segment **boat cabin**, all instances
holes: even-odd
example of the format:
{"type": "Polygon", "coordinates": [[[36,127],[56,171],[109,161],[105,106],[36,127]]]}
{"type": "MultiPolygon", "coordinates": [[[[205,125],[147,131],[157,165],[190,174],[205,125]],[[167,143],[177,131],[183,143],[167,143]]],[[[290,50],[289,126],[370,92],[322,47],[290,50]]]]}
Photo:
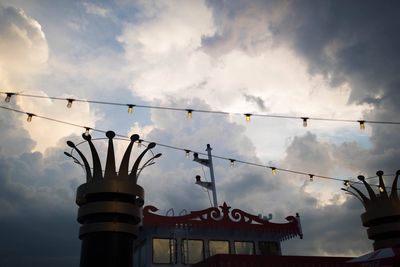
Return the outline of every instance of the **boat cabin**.
{"type": "Polygon", "coordinates": [[[239,209],[233,209],[225,203],[217,208],[213,207],[177,216],[167,216],[156,214],[158,210],[155,206],[146,206],[143,210],[143,223],[139,230],[134,249],[134,266],[144,267],[153,266],[185,266],[199,263],[216,254],[255,255],[262,255],[266,256],[281,255],[281,242],[288,239],[298,236],[302,239],[302,234],[299,215],[286,217],[287,223],[273,223],[267,218],[250,214],[239,209]]]}

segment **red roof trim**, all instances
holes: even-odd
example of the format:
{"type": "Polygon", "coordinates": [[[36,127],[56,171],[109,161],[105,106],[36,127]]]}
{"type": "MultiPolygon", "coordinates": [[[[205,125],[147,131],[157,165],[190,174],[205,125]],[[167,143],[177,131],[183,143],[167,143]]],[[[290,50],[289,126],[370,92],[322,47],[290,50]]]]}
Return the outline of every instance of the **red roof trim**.
{"type": "Polygon", "coordinates": [[[146,206],[143,210],[143,226],[163,226],[186,227],[220,228],[225,228],[239,230],[249,230],[281,234],[281,239],[288,239],[298,235],[302,237],[299,220],[299,217],[290,216],[286,217],[287,223],[273,223],[246,212],[239,209],[230,210],[232,208],[225,203],[217,209],[213,207],[202,210],[189,212],[191,214],[180,216],[165,216],[154,214],[159,210],[153,206],[146,206]]]}

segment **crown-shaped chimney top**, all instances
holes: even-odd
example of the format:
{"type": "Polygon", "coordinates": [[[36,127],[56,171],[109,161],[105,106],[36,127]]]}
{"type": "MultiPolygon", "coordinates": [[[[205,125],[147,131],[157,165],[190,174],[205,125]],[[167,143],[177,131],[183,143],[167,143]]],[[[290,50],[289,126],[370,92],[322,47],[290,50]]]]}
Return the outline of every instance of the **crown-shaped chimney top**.
{"type": "Polygon", "coordinates": [[[342,190],[347,192],[351,194],[360,200],[364,206],[367,212],[368,209],[377,205],[381,205],[382,203],[387,201],[392,202],[399,202],[399,199],[397,189],[397,184],[400,173],[400,170],[398,170],[392,184],[390,195],[388,195],[387,189],[383,180],[384,172],[380,170],[375,173],[379,178],[379,184],[378,186],[379,192],[377,195],[370,185],[366,182],[365,177],[361,175],[357,177],[364,185],[369,195],[367,196],[353,185],[347,181],[345,182],[349,187],[355,191],[355,192],[348,190],[350,189],[342,188],[342,190]]]}
{"type": "MultiPolygon", "coordinates": [[[[161,153],[155,155],[148,160],[140,167],[139,166],[142,159],[148,151],[157,145],[153,142],[149,143],[145,150],[138,156],[129,174],[129,162],[134,143],[139,140],[139,135],[135,134],[130,137],[130,142],[125,152],[118,172],[116,172],[115,155],[114,150],[113,139],[116,134],[112,131],[107,131],[106,136],[108,139],[108,149],[105,169],[104,172],[104,178],[99,156],[90,135],[82,134],[83,139],[87,141],[91,150],[93,166],[93,173],[86,158],[77,146],[72,141],[67,141],[67,145],[76,151],[82,159],[86,174],[86,179],[88,183],[95,180],[104,179],[128,179],[136,183],[141,171],[146,167],[154,163],[154,159],[160,157],[161,153]]],[[[73,158],[75,162],[80,163],[76,158],[69,153],[63,152],[69,157],[73,158]]]]}
{"type": "Polygon", "coordinates": [[[375,250],[390,247],[400,246],[400,202],[397,190],[397,184],[400,173],[400,170],[398,170],[393,181],[390,194],[388,194],[387,189],[383,180],[384,171],[379,171],[376,173],[379,178],[379,186],[378,184],[379,193],[375,193],[370,184],[367,183],[364,176],[358,176],[358,178],[364,185],[368,193],[368,196],[347,181],[344,183],[352,189],[352,190],[345,188],[341,189],[353,195],[361,201],[366,211],[361,216],[363,226],[368,227],[367,232],[369,239],[374,240],[373,246],[375,250]]]}

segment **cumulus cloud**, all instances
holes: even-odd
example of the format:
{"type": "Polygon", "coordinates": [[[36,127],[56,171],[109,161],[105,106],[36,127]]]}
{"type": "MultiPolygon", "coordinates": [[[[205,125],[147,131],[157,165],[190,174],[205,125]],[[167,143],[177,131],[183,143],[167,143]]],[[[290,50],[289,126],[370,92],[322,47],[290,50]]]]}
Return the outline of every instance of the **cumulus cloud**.
{"type": "Polygon", "coordinates": [[[94,3],[88,2],[83,2],[82,5],[84,6],[86,13],[94,15],[97,15],[102,17],[106,17],[110,14],[110,10],[107,8],[101,6],[94,3]]]}
{"type": "MultiPolygon", "coordinates": [[[[72,33],[46,18],[39,22],[53,33],[51,50],[54,54],[49,58],[46,38],[39,23],[20,9],[1,7],[0,34],[11,41],[0,45],[0,85],[33,89],[43,88],[41,93],[107,99],[117,97],[124,100],[134,95],[134,101],[149,101],[153,104],[241,112],[263,112],[356,119],[366,116],[372,119],[393,119],[398,112],[396,67],[396,34],[384,35],[385,31],[395,32],[396,18],[386,6],[381,11],[389,20],[367,20],[376,15],[369,1],[360,13],[354,3],[331,2],[315,3],[288,1],[194,1],[140,1],[135,4],[135,19],[120,21],[121,28],[96,23],[106,23],[103,17],[110,15],[109,6],[84,2],[87,17],[71,16],[68,21],[85,22],[84,27],[72,33]],[[48,69],[27,79],[20,75],[23,68],[38,69],[45,63],[48,69]],[[14,59],[7,52],[13,49],[25,55],[14,59]],[[4,68],[6,61],[15,67],[4,68]]],[[[214,154],[260,163],[342,177],[360,172],[371,174],[379,168],[394,172],[399,152],[395,128],[368,127],[365,134],[349,129],[348,124],[320,124],[313,120],[306,129],[299,122],[254,118],[246,125],[243,118],[194,113],[191,121],[186,120],[185,114],[153,110],[149,113],[134,112],[129,122],[114,110],[104,107],[104,119],[89,106],[77,103],[66,113],[65,104],[13,98],[12,107],[20,107],[39,114],[81,124],[91,123],[109,127],[120,127],[130,133],[139,133],[145,139],[204,152],[206,144],[211,144],[214,154]]],[[[1,133],[8,140],[0,145],[1,182],[0,215],[3,228],[10,232],[20,229],[17,236],[7,236],[0,245],[10,256],[1,258],[1,264],[52,266],[77,265],[79,245],[73,200],[75,187],[82,182],[80,168],[65,161],[58,146],[65,136],[80,133],[82,129],[57,127],[33,117],[33,124],[26,124],[24,115],[0,115],[1,133]],[[50,254],[45,256],[35,248],[40,237],[48,241],[50,254]],[[22,243],[30,253],[17,258],[22,243]],[[53,235],[64,242],[50,248],[54,241],[53,235]],[[24,223],[29,214],[31,225],[24,223]],[[43,225],[50,231],[42,234],[43,225]],[[30,237],[24,244],[23,236],[30,237]]],[[[253,213],[273,214],[273,221],[282,222],[284,217],[299,212],[303,220],[304,240],[291,240],[284,244],[284,253],[306,255],[358,255],[371,249],[359,219],[362,207],[358,202],[340,193],[338,183],[316,179],[310,183],[307,177],[281,173],[274,177],[266,168],[255,168],[239,164],[229,169],[229,162],[215,159],[215,167],[219,200],[253,213]]],[[[199,174],[205,179],[210,177],[198,164],[186,159],[184,153],[157,146],[155,150],[164,154],[155,165],[145,170],[138,182],[146,188],[146,203],[158,206],[162,213],[174,206],[175,211],[200,209],[209,205],[207,193],[194,184],[194,176],[199,174]]],[[[117,152],[119,159],[126,146],[117,144],[117,152]]]]}
{"type": "MultiPolygon", "coordinates": [[[[89,103],[73,103],[73,106],[69,109],[66,108],[66,104],[59,101],[45,100],[41,99],[17,97],[17,109],[27,111],[31,113],[43,116],[92,128],[96,125],[96,121],[101,120],[101,115],[90,109],[89,103]]],[[[85,129],[77,127],[71,127],[70,125],[53,122],[39,118],[33,117],[31,124],[26,121],[26,117],[20,117],[19,120],[21,124],[29,133],[32,139],[36,141],[36,144],[34,148],[35,151],[45,152],[47,148],[57,146],[61,138],[73,134],[80,135],[85,129]]],[[[46,97],[47,93],[36,91],[32,94],[40,95],[46,97]]],[[[64,95],[64,97],[72,97],[68,96],[64,95]]]]}
{"type": "MultiPolygon", "coordinates": [[[[266,8],[243,3],[215,7],[212,3],[192,2],[188,1],[181,9],[173,8],[174,2],[149,3],[139,7],[146,19],[138,23],[125,25],[123,32],[118,39],[124,48],[124,52],[132,73],[131,80],[133,93],[148,101],[161,100],[163,105],[171,105],[170,98],[187,99],[182,107],[198,108],[189,100],[194,97],[204,100],[212,109],[230,112],[251,113],[267,113],[336,118],[361,118],[363,113],[370,109],[369,104],[348,104],[351,90],[348,84],[343,84],[336,90],[331,90],[330,85],[321,74],[312,76],[307,72],[307,64],[302,58],[297,56],[290,47],[274,45],[257,48],[257,53],[252,53],[230,39],[230,49],[215,49],[218,53],[209,51],[217,44],[208,44],[204,39],[223,38],[229,39],[230,34],[246,36],[257,28],[257,32],[268,31],[269,24],[262,24],[273,20],[274,15],[258,22],[257,18],[264,16],[263,12],[266,8]],[[235,7],[248,7],[252,10],[242,13],[239,9],[235,11],[235,7]],[[192,17],[194,11],[197,18],[192,17]]],[[[255,118],[247,128],[247,134],[258,146],[270,148],[258,151],[258,155],[265,160],[276,159],[284,155],[284,147],[289,139],[294,135],[302,134],[301,122],[295,127],[289,127],[294,123],[261,118],[255,118]],[[265,124],[275,131],[268,131],[269,138],[265,138],[265,124]],[[278,128],[286,128],[283,132],[278,128]]],[[[314,123],[314,130],[325,134],[338,135],[343,130],[331,124],[320,127],[314,123]]],[[[243,122],[243,118],[233,117],[236,122],[243,122]]],[[[233,38],[245,42],[246,38],[233,38]]],[[[252,46],[250,42],[246,47],[252,46]]]]}
{"type": "Polygon", "coordinates": [[[19,67],[26,67],[46,62],[48,58],[48,47],[44,32],[43,32],[40,24],[34,19],[28,16],[22,9],[0,6],[0,34],[3,40],[0,45],[0,54],[2,67],[12,68],[19,67]],[[23,62],[23,66],[18,66],[23,62]]]}

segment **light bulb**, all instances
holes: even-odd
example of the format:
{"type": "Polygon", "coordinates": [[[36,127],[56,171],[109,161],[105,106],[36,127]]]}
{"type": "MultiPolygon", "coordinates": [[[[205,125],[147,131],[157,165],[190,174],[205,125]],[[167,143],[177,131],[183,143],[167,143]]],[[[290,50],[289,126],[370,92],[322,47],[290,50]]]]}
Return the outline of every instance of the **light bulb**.
{"type": "Polygon", "coordinates": [[[188,119],[192,119],[192,115],[193,111],[192,109],[186,109],[187,113],[187,117],[188,119]]]}
{"type": "Polygon", "coordinates": [[[90,133],[90,128],[89,127],[85,127],[85,134],[84,132],[85,136],[88,136],[90,133]]]}
{"type": "Polygon", "coordinates": [[[301,118],[303,121],[303,127],[307,127],[308,123],[307,125],[307,120],[310,118],[306,117],[301,117],[301,118]]]}
{"type": "Polygon", "coordinates": [[[381,186],[379,186],[379,190],[381,193],[384,192],[384,188],[381,186]]]}
{"type": "Polygon", "coordinates": [[[246,122],[250,122],[252,114],[248,113],[244,114],[245,116],[245,118],[246,122]]]}
{"type": "Polygon", "coordinates": [[[309,174],[309,178],[310,182],[313,182],[314,178],[314,175],[313,174],[309,174]]]}
{"type": "Polygon", "coordinates": [[[14,94],[15,93],[6,93],[6,95],[5,102],[8,103],[10,102],[11,98],[14,94]]]}
{"type": "Polygon", "coordinates": [[[72,106],[72,104],[74,100],[72,99],[67,99],[68,103],[67,104],[67,108],[71,108],[72,106]]]}
{"type": "Polygon", "coordinates": [[[31,122],[34,114],[31,113],[27,113],[28,117],[27,118],[27,122],[31,122]]]}
{"type": "Polygon", "coordinates": [[[190,150],[186,150],[185,148],[185,152],[186,158],[189,158],[190,152],[190,150]]]}
{"type": "Polygon", "coordinates": [[[364,120],[360,120],[358,121],[360,126],[360,130],[365,130],[365,121],[364,120]]]}
{"type": "Polygon", "coordinates": [[[128,105],[128,112],[130,115],[133,111],[133,106],[135,105],[128,105]]]}
{"type": "Polygon", "coordinates": [[[142,140],[140,139],[136,142],[138,142],[137,147],[140,148],[142,144],[142,140]]]}
{"type": "Polygon", "coordinates": [[[230,167],[234,167],[235,163],[235,160],[234,159],[230,159],[230,167]]]}
{"type": "Polygon", "coordinates": [[[277,173],[277,169],[275,167],[271,167],[272,175],[276,175],[277,173]]]}
{"type": "Polygon", "coordinates": [[[350,182],[347,180],[344,181],[344,186],[349,187],[350,187],[350,182]]]}

